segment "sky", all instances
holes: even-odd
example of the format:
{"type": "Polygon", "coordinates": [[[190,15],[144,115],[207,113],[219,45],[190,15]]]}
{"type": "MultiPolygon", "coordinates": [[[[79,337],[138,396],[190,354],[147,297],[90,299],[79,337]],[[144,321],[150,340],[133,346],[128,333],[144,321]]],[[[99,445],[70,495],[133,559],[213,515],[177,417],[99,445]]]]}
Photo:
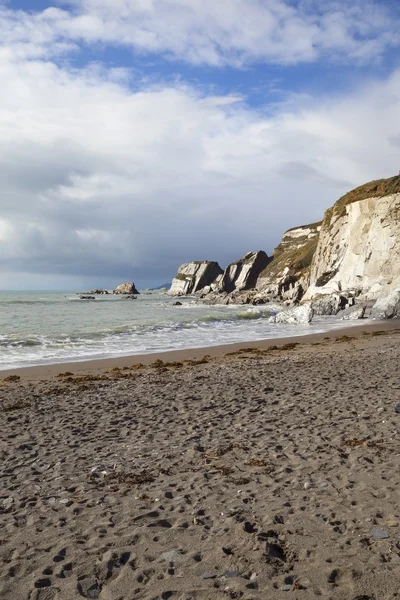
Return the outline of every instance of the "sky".
{"type": "Polygon", "coordinates": [[[248,252],[263,249],[270,255],[286,229],[321,219],[325,210],[347,191],[365,182],[398,174],[400,166],[400,3],[396,0],[217,0],[73,0],[69,2],[40,0],[0,0],[0,289],[65,289],[110,288],[132,279],[141,289],[171,281],[180,264],[193,260],[217,260],[222,267],[248,252]]]}

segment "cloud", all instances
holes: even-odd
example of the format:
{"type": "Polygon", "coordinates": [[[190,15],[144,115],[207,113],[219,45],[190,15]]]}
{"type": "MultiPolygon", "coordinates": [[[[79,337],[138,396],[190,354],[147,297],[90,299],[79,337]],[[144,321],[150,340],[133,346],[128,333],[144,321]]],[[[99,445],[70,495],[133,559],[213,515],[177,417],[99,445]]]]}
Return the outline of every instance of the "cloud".
{"type": "Polygon", "coordinates": [[[343,97],[314,99],[306,96],[296,96],[269,115],[249,107],[241,97],[230,95],[216,96],[183,84],[130,89],[123,80],[102,68],[73,69],[42,60],[3,58],[0,62],[0,78],[7,93],[0,96],[0,271],[7,273],[32,273],[31,280],[78,277],[106,285],[133,278],[140,285],[167,281],[180,263],[192,259],[216,259],[225,264],[251,249],[272,249],[286,228],[318,219],[329,205],[351,186],[398,171],[398,151],[390,140],[400,109],[400,71],[384,81],[371,81],[343,97]]]}
{"type": "Polygon", "coordinates": [[[63,9],[52,7],[40,12],[28,13],[0,7],[0,27],[2,34],[3,53],[7,53],[12,45],[12,57],[38,58],[44,56],[59,56],[78,49],[81,44],[94,44],[123,46],[145,54],[155,54],[196,65],[223,66],[244,66],[258,62],[284,65],[313,62],[322,59],[352,63],[377,61],[388,48],[399,45],[398,18],[394,11],[374,0],[355,0],[350,3],[344,0],[321,2],[306,0],[295,2],[285,0],[174,0],[76,0],[63,9]]]}

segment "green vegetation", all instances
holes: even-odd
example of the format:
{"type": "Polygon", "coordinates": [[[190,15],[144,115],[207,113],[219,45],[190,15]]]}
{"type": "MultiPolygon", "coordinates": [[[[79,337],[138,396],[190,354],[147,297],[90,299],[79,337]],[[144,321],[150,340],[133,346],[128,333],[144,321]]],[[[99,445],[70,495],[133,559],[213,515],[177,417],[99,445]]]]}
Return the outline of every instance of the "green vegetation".
{"type": "MultiPolygon", "coordinates": [[[[294,245],[285,244],[281,249],[280,245],[275,251],[273,259],[261,273],[260,278],[268,277],[269,278],[274,278],[287,267],[289,267],[289,274],[294,273],[298,275],[310,267],[318,242],[319,236],[317,235],[308,240],[299,247],[294,242],[294,245]]],[[[301,243],[300,239],[296,242],[301,243]]],[[[320,222],[315,225],[318,226],[320,222]]]]}
{"type": "Polygon", "coordinates": [[[291,228],[286,231],[285,234],[289,233],[298,229],[317,229],[322,223],[322,221],[318,221],[310,224],[294,227],[291,228]]]}
{"type": "Polygon", "coordinates": [[[175,279],[182,281],[186,281],[191,279],[192,276],[183,274],[181,273],[177,273],[177,276],[176,274],[175,279]]]}
{"type": "MultiPolygon", "coordinates": [[[[400,192],[400,175],[398,175],[387,179],[375,180],[358,187],[341,197],[335,204],[332,210],[335,216],[343,216],[345,213],[346,206],[352,203],[373,197],[382,197],[400,192]]],[[[326,218],[329,211],[325,215],[326,218]]]]}

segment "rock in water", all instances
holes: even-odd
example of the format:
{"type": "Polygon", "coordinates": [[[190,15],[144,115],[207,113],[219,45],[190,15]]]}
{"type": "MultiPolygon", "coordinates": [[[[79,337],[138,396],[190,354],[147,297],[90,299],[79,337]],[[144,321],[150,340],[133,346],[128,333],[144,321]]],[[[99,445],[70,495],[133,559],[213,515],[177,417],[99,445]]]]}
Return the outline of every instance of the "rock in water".
{"type": "Polygon", "coordinates": [[[125,294],[132,295],[139,294],[133,282],[129,282],[121,284],[112,292],[115,294],[125,294]]]}
{"type": "Polygon", "coordinates": [[[400,287],[387,296],[379,298],[376,302],[371,311],[371,318],[374,319],[379,320],[395,318],[400,318],[400,287]]]}
{"type": "Polygon", "coordinates": [[[269,318],[269,322],[274,323],[286,323],[290,324],[305,323],[310,323],[314,315],[313,307],[309,303],[287,309],[280,312],[276,315],[269,318]]]}
{"type": "Polygon", "coordinates": [[[194,261],[192,262],[183,264],[179,267],[178,272],[173,281],[168,294],[178,296],[191,294],[195,293],[212,284],[223,272],[217,262],[211,261],[194,261]]]}

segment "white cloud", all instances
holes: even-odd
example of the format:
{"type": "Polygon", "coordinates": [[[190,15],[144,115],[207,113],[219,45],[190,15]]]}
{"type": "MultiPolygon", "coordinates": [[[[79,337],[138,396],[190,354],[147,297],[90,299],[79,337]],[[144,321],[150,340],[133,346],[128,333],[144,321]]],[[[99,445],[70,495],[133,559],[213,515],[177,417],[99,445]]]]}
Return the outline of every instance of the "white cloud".
{"type": "Polygon", "coordinates": [[[355,0],[350,3],[346,0],[321,2],[305,0],[295,3],[285,0],[170,0],[75,0],[68,9],[52,8],[31,14],[0,8],[0,28],[2,32],[3,53],[12,46],[12,56],[37,58],[41,56],[64,54],[78,48],[81,42],[125,46],[144,53],[153,53],[199,65],[223,66],[227,65],[240,66],[258,62],[289,64],[315,61],[322,58],[349,62],[379,60],[386,49],[399,44],[398,19],[376,0],[355,0]]]}
{"type": "Polygon", "coordinates": [[[400,133],[400,71],[385,81],[369,82],[346,96],[314,100],[305,96],[295,97],[268,116],[247,106],[239,96],[207,96],[186,85],[164,86],[133,91],[101,70],[92,69],[73,71],[48,63],[34,60],[17,62],[3,58],[0,62],[0,79],[7,92],[0,97],[0,270],[37,273],[47,279],[55,274],[97,276],[99,284],[132,277],[141,282],[168,279],[180,262],[191,259],[217,259],[225,263],[252,249],[263,248],[270,251],[285,228],[317,219],[338,196],[352,186],[377,177],[388,176],[398,171],[398,148],[395,143],[400,133]]]}
{"type": "Polygon", "coordinates": [[[142,284],[169,279],[180,262],[192,259],[218,259],[224,264],[251,249],[272,249],[285,228],[320,218],[324,209],[351,186],[398,171],[398,141],[400,137],[400,71],[384,81],[369,81],[351,92],[335,98],[294,95],[268,113],[247,106],[245,97],[231,94],[217,96],[181,83],[147,86],[142,82],[130,81],[131,73],[122,67],[110,69],[98,64],[73,70],[61,56],[80,49],[80,43],[123,44],[144,52],[152,51],[194,63],[242,65],[257,60],[282,63],[315,60],[326,53],[336,59],[345,53],[350,60],[364,60],[378,55],[397,38],[383,11],[370,3],[370,13],[357,3],[330,2],[322,12],[314,0],[299,1],[297,10],[280,0],[190,0],[87,0],[67,9],[55,8],[32,14],[3,7],[0,0],[0,80],[5,91],[0,97],[0,287],[9,286],[14,272],[16,282],[30,273],[41,281],[54,281],[54,277],[87,278],[94,284],[110,286],[122,278],[133,278],[142,284]]]}

